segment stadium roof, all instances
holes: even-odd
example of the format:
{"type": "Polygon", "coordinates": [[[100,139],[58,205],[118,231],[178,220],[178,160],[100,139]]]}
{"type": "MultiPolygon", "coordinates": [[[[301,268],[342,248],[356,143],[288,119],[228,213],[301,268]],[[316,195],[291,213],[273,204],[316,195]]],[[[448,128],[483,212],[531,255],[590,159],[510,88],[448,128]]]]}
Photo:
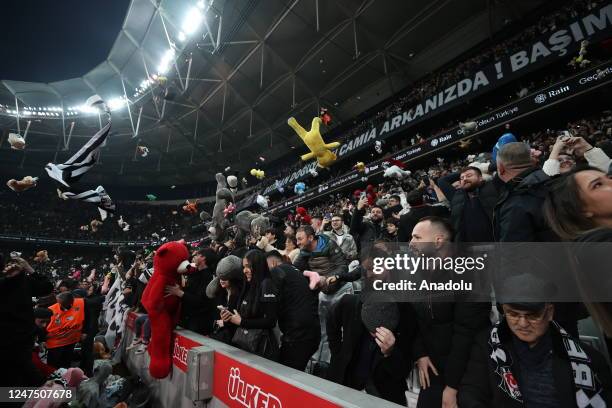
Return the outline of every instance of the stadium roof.
{"type": "Polygon", "coordinates": [[[338,122],[349,121],[359,113],[385,99],[415,80],[453,59],[499,30],[507,19],[518,20],[542,1],[446,0],[375,1],[325,0],[203,0],[131,0],[122,28],[106,60],[82,76],[51,83],[38,83],[4,80],[0,84],[0,126],[13,132],[27,130],[27,149],[22,152],[11,150],[3,137],[0,152],[0,165],[4,170],[24,175],[38,175],[48,161],[60,162],[81,146],[100,126],[98,116],[81,111],[79,107],[95,92],[113,103],[113,130],[101,156],[101,162],[88,177],[88,181],[124,184],[174,184],[210,181],[215,173],[230,165],[237,170],[249,171],[261,155],[269,162],[295,148],[296,154],[302,150],[301,143],[285,122],[290,115],[307,124],[325,105],[338,122]],[[164,98],[156,84],[146,80],[155,74],[167,77],[168,98],[164,98]],[[145,158],[135,157],[137,143],[150,147],[151,153],[145,158]]]}

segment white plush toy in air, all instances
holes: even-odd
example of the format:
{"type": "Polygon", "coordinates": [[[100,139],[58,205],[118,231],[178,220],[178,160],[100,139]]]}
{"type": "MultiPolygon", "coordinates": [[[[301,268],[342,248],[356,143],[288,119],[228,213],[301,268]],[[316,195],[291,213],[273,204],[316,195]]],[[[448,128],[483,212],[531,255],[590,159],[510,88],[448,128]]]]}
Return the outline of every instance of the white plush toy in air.
{"type": "Polygon", "coordinates": [[[8,140],[9,143],[12,149],[17,150],[22,150],[25,148],[26,144],[24,138],[19,135],[20,134],[13,133],[9,133],[8,140]]]}
{"type": "Polygon", "coordinates": [[[459,126],[461,130],[462,130],[464,134],[467,133],[473,132],[473,131],[477,130],[478,126],[477,122],[473,121],[469,121],[471,122],[464,122],[466,123],[459,122],[459,126]]]}
{"type": "Polygon", "coordinates": [[[400,167],[396,165],[392,165],[385,170],[383,174],[384,178],[393,178],[397,180],[400,180],[404,178],[409,176],[412,172],[405,170],[401,169],[400,167]]]}

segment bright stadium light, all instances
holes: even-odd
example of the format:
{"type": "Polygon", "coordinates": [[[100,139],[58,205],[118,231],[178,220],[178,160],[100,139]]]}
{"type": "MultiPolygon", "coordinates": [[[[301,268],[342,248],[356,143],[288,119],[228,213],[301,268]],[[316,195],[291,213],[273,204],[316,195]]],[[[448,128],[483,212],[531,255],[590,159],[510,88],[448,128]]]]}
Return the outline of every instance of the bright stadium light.
{"type": "Polygon", "coordinates": [[[202,11],[198,7],[194,7],[190,9],[185,18],[182,25],[182,32],[188,35],[194,33],[198,29],[202,22],[204,18],[202,11]]]}
{"type": "Polygon", "coordinates": [[[158,67],[158,72],[159,74],[163,74],[167,72],[170,68],[170,66],[175,56],[175,52],[173,48],[169,48],[164,54],[158,67]]]}
{"type": "Polygon", "coordinates": [[[122,108],[125,107],[126,103],[125,99],[120,97],[116,97],[118,98],[112,98],[108,100],[108,106],[110,110],[117,110],[122,108]]]}
{"type": "Polygon", "coordinates": [[[179,32],[178,37],[179,41],[183,42],[184,41],[186,40],[186,36],[184,32],[180,31],[182,32],[179,32]]]}

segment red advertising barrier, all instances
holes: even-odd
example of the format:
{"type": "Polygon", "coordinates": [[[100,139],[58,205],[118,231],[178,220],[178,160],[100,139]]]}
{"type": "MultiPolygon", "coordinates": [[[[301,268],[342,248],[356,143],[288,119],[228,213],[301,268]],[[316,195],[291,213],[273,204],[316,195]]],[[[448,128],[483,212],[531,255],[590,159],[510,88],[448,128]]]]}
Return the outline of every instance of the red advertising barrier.
{"type": "MultiPolygon", "coordinates": [[[[280,408],[285,407],[308,406],[327,408],[340,408],[340,405],[332,403],[247,365],[218,352],[215,352],[214,363],[213,395],[229,407],[266,408],[280,408]]],[[[187,372],[187,359],[188,353],[191,348],[203,345],[176,332],[173,347],[173,364],[183,372],[187,372]]]]}
{"type": "Polygon", "coordinates": [[[258,408],[321,407],[325,408],[329,407],[340,408],[340,405],[332,403],[303,390],[217,352],[215,352],[215,361],[213,387],[213,395],[229,407],[234,408],[258,408]]]}
{"type": "Polygon", "coordinates": [[[179,334],[175,334],[174,344],[173,349],[173,362],[182,372],[187,372],[187,358],[188,352],[191,348],[195,347],[202,346],[202,344],[183,336],[179,334]]]}

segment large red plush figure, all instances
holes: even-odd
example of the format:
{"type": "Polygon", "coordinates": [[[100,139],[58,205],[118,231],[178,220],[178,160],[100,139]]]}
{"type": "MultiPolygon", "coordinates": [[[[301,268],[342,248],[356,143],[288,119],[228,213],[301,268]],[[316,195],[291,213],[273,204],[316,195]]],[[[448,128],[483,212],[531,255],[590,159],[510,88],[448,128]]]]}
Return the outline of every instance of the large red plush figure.
{"type": "Polygon", "coordinates": [[[147,311],[151,326],[151,337],[148,349],[150,357],[149,371],[151,376],[158,379],[167,377],[170,372],[172,363],[171,356],[171,340],[173,331],[179,319],[180,307],[180,298],[176,296],[164,296],[164,290],[167,285],[174,286],[179,282],[179,267],[183,271],[188,263],[189,252],[183,240],[165,243],[156,250],[153,262],[154,272],[147,284],[142,296],[141,302],[147,311]]]}

